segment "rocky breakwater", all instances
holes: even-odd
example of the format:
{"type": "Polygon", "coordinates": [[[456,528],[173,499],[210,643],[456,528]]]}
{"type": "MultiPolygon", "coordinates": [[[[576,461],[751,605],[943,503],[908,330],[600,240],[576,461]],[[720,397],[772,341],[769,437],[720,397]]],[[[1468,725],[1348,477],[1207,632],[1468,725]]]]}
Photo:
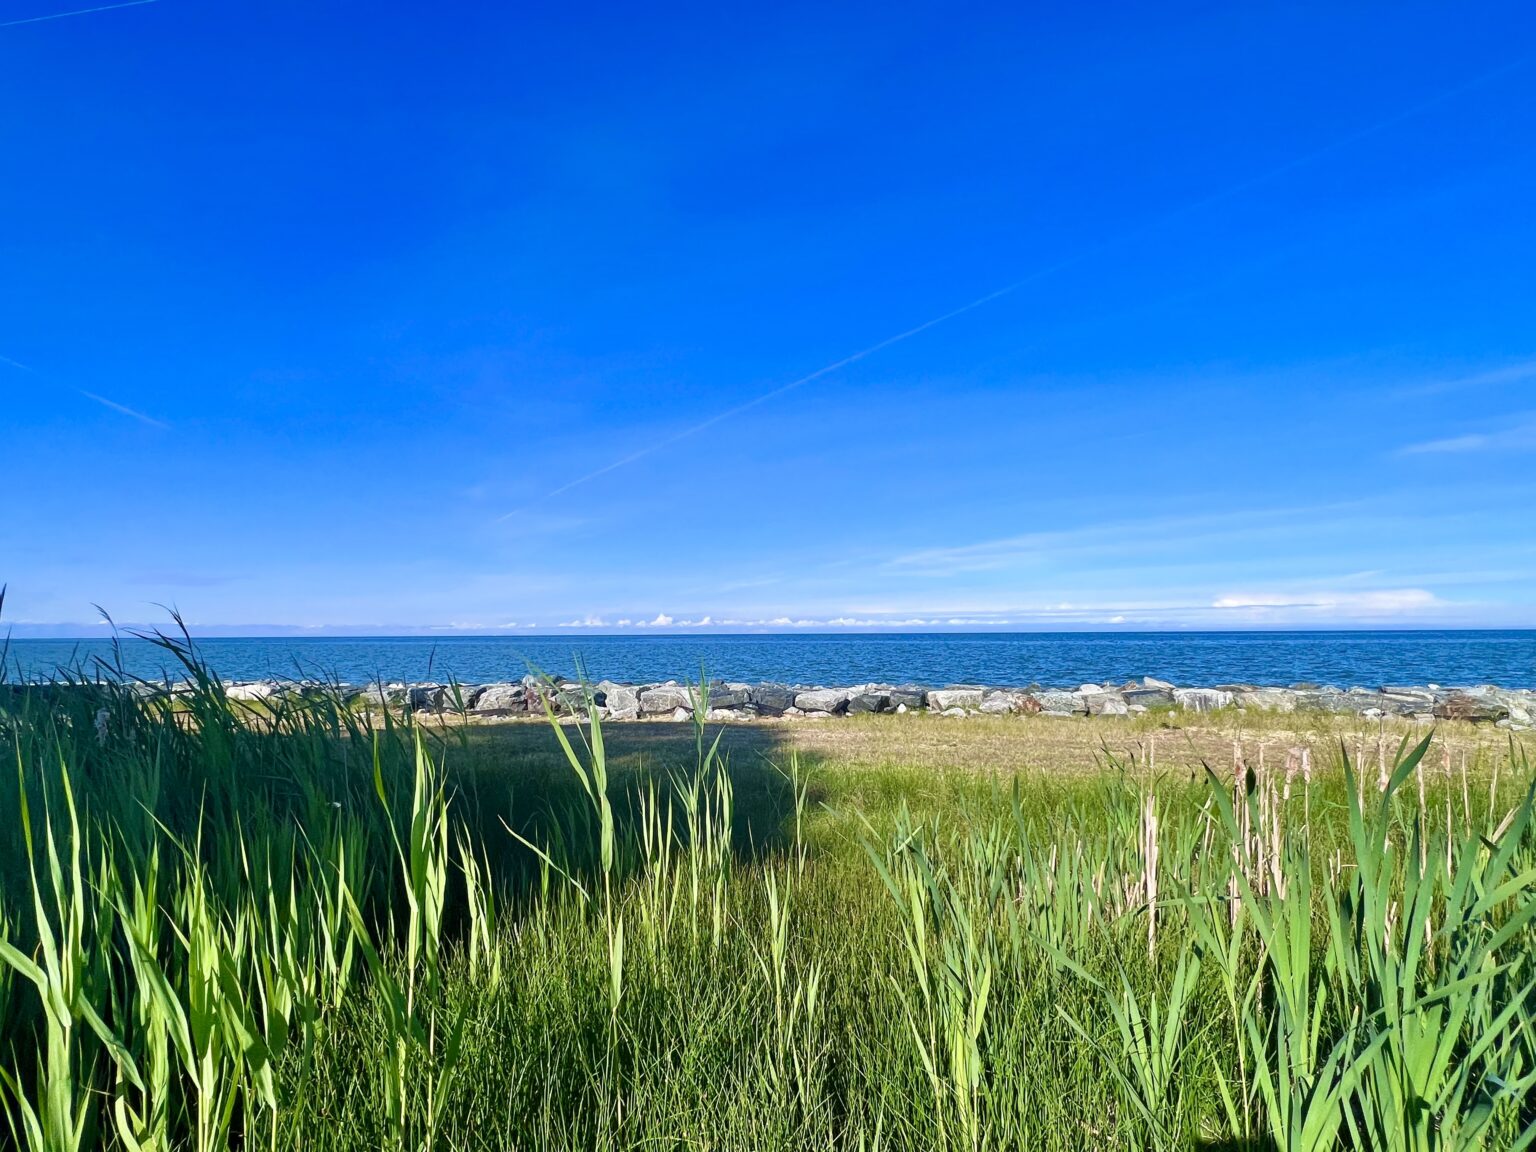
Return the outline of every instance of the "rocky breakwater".
{"type": "MultiPolygon", "coordinates": [[[[1038,714],[1061,717],[1133,716],[1153,712],[1211,713],[1221,711],[1354,714],[1366,720],[1396,715],[1426,723],[1453,719],[1523,731],[1536,725],[1536,690],[1483,685],[1458,687],[1420,686],[1345,687],[1305,684],[1282,687],[1230,683],[1208,687],[1179,686],[1150,676],[1118,684],[1090,683],[1071,688],[866,684],[838,687],[716,681],[707,685],[706,716],[716,722],[777,718],[827,719],[860,714],[887,713],[962,717],[974,715],[1038,714]]],[[[459,713],[488,719],[544,715],[546,706],[561,714],[585,712],[588,690],[605,720],[684,720],[692,716],[699,685],[678,682],[623,684],[605,680],[587,687],[569,680],[526,677],[519,681],[475,685],[389,683],[344,690],[354,703],[430,713],[459,713]]],[[[268,681],[228,685],[231,699],[262,702],[314,687],[268,681]]]]}

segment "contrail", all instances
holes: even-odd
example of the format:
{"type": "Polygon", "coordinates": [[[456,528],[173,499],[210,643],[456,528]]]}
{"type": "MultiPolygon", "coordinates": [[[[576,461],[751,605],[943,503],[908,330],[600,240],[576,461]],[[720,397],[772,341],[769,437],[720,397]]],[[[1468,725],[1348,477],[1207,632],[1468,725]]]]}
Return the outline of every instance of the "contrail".
{"type": "MultiPolygon", "coordinates": [[[[170,426],[164,422],[114,401],[84,389],[73,388],[76,393],[106,407],[155,427],[168,430],[170,426]]],[[[39,376],[36,370],[27,365],[6,356],[0,354],[0,362],[34,376],[39,376]]]]}
{"type": "MultiPolygon", "coordinates": [[[[629,455],[571,481],[549,492],[546,498],[554,497],[681,440],[703,431],[716,424],[753,408],[935,326],[981,306],[1022,286],[1028,281],[1021,281],[1000,289],[857,352],[802,377],[717,414],[698,424],[657,441],[629,455]]],[[[500,519],[504,519],[516,513],[508,513],[500,519]]]]}
{"type": "Polygon", "coordinates": [[[124,2],[101,6],[3,22],[0,22],[0,28],[47,21],[141,5],[156,2],[158,0],[124,0],[124,2]]]}
{"type": "MultiPolygon", "coordinates": [[[[1418,103],[1256,175],[1179,206],[1147,222],[1115,234],[1068,257],[1037,270],[1020,279],[722,412],[638,449],[625,456],[570,481],[546,493],[544,499],[554,498],[829,374],[944,323],[1158,229],[1182,217],[1256,188],[1422,113],[1470,89],[1522,67],[1529,57],[1523,57],[1454,85],[1418,103]]],[[[528,509],[526,505],[496,518],[499,523],[528,509]]]]}
{"type": "Polygon", "coordinates": [[[170,426],[164,422],[121,404],[91,392],[81,389],[77,389],[79,394],[108,408],[158,428],[168,430],[170,426]]]}

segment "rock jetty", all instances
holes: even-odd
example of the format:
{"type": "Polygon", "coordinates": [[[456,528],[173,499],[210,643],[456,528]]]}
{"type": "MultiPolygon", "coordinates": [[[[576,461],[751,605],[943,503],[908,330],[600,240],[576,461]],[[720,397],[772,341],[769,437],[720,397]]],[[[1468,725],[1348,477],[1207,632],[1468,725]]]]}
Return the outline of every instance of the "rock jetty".
{"type": "MultiPolygon", "coordinates": [[[[862,684],[843,687],[714,681],[707,686],[706,717],[715,723],[777,717],[823,719],[869,713],[922,713],[950,717],[984,714],[1038,714],[1063,717],[1131,716],[1155,711],[1207,713],[1223,710],[1353,714],[1369,720],[1392,715],[1421,721],[1458,720],[1523,731],[1536,725],[1536,690],[1504,688],[1490,685],[1342,687],[1301,683],[1285,687],[1240,684],[1185,688],[1150,676],[1122,683],[1086,683],[1073,688],[1012,688],[978,685],[931,687],[908,684],[862,684]]],[[[355,702],[428,713],[457,713],[486,718],[543,716],[546,703],[558,713],[585,712],[587,689],[572,680],[528,678],[473,686],[436,683],[390,683],[342,688],[355,702]]],[[[682,720],[692,715],[699,686],[677,681],[627,685],[605,680],[589,686],[602,718],[615,721],[682,720]]],[[[315,688],[284,681],[231,683],[226,687],[231,700],[264,701],[315,688]]]]}

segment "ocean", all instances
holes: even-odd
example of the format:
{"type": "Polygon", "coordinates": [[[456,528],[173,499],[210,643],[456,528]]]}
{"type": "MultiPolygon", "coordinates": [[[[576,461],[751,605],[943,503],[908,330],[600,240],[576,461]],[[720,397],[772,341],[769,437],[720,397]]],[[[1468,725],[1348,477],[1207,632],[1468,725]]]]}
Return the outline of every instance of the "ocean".
{"type": "MultiPolygon", "coordinates": [[[[1536,630],[1182,632],[772,635],[347,637],[205,638],[195,642],[204,661],[225,680],[332,677],[352,684],[380,680],[487,682],[517,679],[529,671],[576,676],[579,664],[590,678],[637,682],[710,678],[842,686],[865,682],[1066,686],[1152,675],[1180,685],[1320,683],[1343,687],[1418,684],[1464,685],[1488,683],[1515,688],[1536,687],[1536,630]]],[[[112,644],[98,640],[12,639],[5,658],[6,678],[45,678],[61,667],[90,667],[95,660],[113,660],[112,644]]],[[[145,641],[128,639],[120,647],[123,670],[146,679],[182,678],[165,651],[145,641]]]]}

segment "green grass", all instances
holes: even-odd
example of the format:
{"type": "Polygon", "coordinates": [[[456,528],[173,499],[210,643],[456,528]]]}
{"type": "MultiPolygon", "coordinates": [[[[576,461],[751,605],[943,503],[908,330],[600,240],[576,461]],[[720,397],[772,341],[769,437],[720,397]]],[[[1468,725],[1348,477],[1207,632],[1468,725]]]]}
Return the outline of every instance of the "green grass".
{"type": "MultiPolygon", "coordinates": [[[[196,690],[172,704],[111,677],[66,687],[0,687],[0,736],[15,755],[16,788],[0,789],[0,819],[17,831],[0,857],[0,1068],[9,1142],[24,1148],[1286,1148],[1524,1148],[1536,1143],[1536,848],[1529,763],[1517,745],[1462,772],[1433,739],[1386,749],[1386,787],[1373,750],[1362,775],[1318,757],[1310,780],[1270,759],[1233,781],[1231,769],[1105,750],[1074,772],[938,762],[894,749],[966,728],[934,720],[878,719],[799,745],[789,725],[728,731],[697,726],[458,728],[365,717],[324,695],[248,708],[230,701],[181,643],[166,642],[186,659],[196,690]]],[[[976,739],[1027,756],[1037,720],[977,724],[976,739]]]]}

